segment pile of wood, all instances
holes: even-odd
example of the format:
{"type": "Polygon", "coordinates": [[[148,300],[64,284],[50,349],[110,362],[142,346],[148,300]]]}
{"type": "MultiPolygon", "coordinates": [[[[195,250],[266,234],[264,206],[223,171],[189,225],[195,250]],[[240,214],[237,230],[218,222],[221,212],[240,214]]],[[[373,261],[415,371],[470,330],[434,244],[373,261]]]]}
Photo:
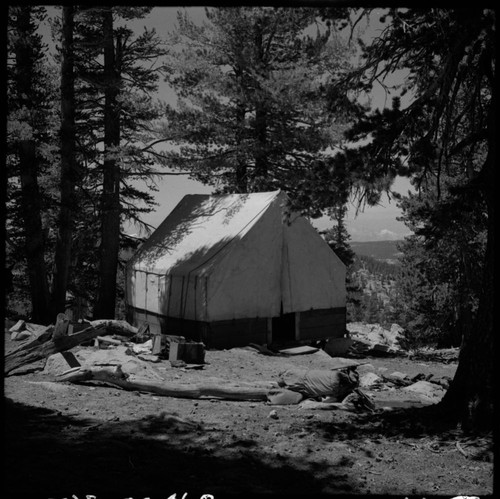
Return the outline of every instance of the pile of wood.
{"type": "Polygon", "coordinates": [[[352,345],[349,348],[347,352],[344,356],[350,358],[357,358],[361,359],[367,356],[384,357],[389,357],[402,356],[405,354],[402,350],[393,348],[388,345],[384,344],[372,344],[364,341],[358,340],[354,340],[352,345]]]}
{"type": "Polygon", "coordinates": [[[419,360],[433,362],[450,363],[458,361],[459,352],[459,348],[450,348],[446,349],[423,349],[414,351],[409,354],[409,358],[416,360],[419,360]]]}
{"type": "Polygon", "coordinates": [[[81,330],[75,331],[75,325],[71,324],[69,318],[64,314],[58,314],[55,325],[40,328],[33,333],[16,348],[6,353],[4,364],[4,374],[8,375],[18,368],[46,358],[55,353],[67,351],[77,346],[98,338],[105,339],[106,335],[116,334],[131,338],[137,334],[138,330],[125,321],[111,320],[101,320],[84,323],[81,330]]]}
{"type": "MultiPolygon", "coordinates": [[[[59,314],[54,326],[36,328],[19,346],[5,354],[4,373],[7,377],[20,368],[56,354],[62,354],[65,359],[72,356],[72,361],[55,376],[60,382],[104,384],[122,389],[152,393],[163,396],[194,399],[207,398],[241,401],[263,401],[278,405],[298,404],[302,400],[327,396],[330,408],[357,410],[368,407],[366,403],[359,405],[361,394],[356,395],[357,404],[341,402],[344,398],[358,388],[359,379],[355,370],[357,365],[343,367],[339,372],[335,369],[323,371],[308,370],[304,376],[299,376],[298,386],[281,387],[281,393],[277,393],[278,383],[263,387],[241,382],[235,383],[229,381],[182,384],[161,379],[151,380],[125,372],[126,363],[119,360],[115,363],[81,363],[69,350],[80,345],[86,345],[113,350],[123,348],[135,353],[140,360],[145,356],[167,358],[174,368],[181,356],[188,361],[204,363],[203,344],[189,341],[182,337],[162,335],[149,335],[145,328],[136,329],[125,321],[103,320],[77,324],[72,324],[67,316],[59,314]],[[283,400],[284,391],[293,392],[293,400],[283,400]]],[[[310,353],[318,349],[309,347],[299,347],[287,351],[287,355],[310,353]]],[[[23,330],[19,325],[14,332],[23,330]]]]}
{"type": "MultiPolygon", "coordinates": [[[[6,353],[3,373],[7,376],[19,368],[48,357],[53,354],[67,351],[74,347],[94,340],[98,342],[122,344],[120,340],[114,340],[110,335],[124,336],[131,340],[144,333],[125,321],[109,320],[93,321],[84,325],[82,329],[76,332],[70,323],[69,318],[63,314],[59,314],[55,325],[41,328],[22,342],[18,347],[6,353]]],[[[146,380],[139,381],[131,379],[122,371],[120,366],[87,368],[80,365],[68,370],[58,378],[62,381],[77,383],[95,381],[118,387],[127,390],[134,390],[172,397],[189,398],[211,397],[229,400],[267,400],[268,389],[237,385],[228,382],[222,387],[208,384],[204,385],[184,385],[153,382],[146,380]]],[[[178,356],[181,350],[189,350],[190,342],[179,341],[171,343],[170,356],[178,356]]]]}

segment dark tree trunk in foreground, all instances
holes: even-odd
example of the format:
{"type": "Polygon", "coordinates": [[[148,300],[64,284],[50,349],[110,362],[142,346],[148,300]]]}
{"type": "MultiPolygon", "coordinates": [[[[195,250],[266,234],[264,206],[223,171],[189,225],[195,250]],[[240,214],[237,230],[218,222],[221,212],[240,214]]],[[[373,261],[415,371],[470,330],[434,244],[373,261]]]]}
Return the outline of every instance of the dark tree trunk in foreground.
{"type": "Polygon", "coordinates": [[[73,40],[74,6],[63,6],[62,43],[61,86],[61,114],[62,118],[60,134],[61,152],[61,177],[60,181],[61,203],[59,218],[59,230],[56,248],[54,284],[52,295],[52,314],[54,318],[59,313],[65,311],[66,295],[69,278],[72,247],[74,202],[76,175],[75,140],[75,110],[73,40]]]}
{"type": "MultiPolygon", "coordinates": [[[[46,325],[50,322],[49,303],[49,292],[46,267],[44,258],[45,244],[41,214],[41,197],[38,181],[38,177],[40,170],[40,163],[36,148],[35,137],[28,137],[24,140],[20,140],[17,146],[19,161],[19,171],[21,187],[21,209],[24,221],[24,233],[27,264],[32,306],[32,312],[31,321],[46,325]]],[[[35,94],[34,89],[35,67],[37,55],[33,44],[31,11],[32,7],[19,7],[16,13],[15,28],[17,36],[14,47],[15,65],[13,76],[19,98],[19,107],[29,109],[37,103],[31,101],[35,94]]]]}
{"type": "Polygon", "coordinates": [[[465,428],[472,428],[476,429],[491,428],[493,423],[493,405],[494,397],[493,376],[494,364],[493,311],[495,306],[494,301],[494,273],[495,269],[494,254],[494,225],[492,209],[489,213],[488,235],[483,282],[483,288],[476,319],[470,332],[463,339],[457,371],[448,391],[443,400],[442,405],[445,409],[454,411],[461,420],[465,428]]]}
{"type": "MultiPolygon", "coordinates": [[[[358,140],[371,134],[372,140],[365,146],[360,146],[354,158],[350,162],[352,171],[369,182],[384,175],[393,168],[394,151],[407,158],[408,171],[397,161],[392,174],[407,173],[426,194],[426,178],[435,181],[438,202],[445,194],[454,206],[464,203],[460,216],[467,217],[466,200],[480,201],[473,216],[485,219],[487,243],[482,268],[481,285],[477,286],[478,306],[471,328],[465,328],[456,374],[439,408],[451,417],[449,423],[461,422],[463,428],[473,430],[492,428],[494,391],[493,380],[494,358],[493,324],[494,304],[495,206],[498,188],[494,176],[496,161],[496,131],[497,99],[495,46],[496,36],[496,12],[492,9],[459,7],[451,9],[394,9],[388,17],[388,24],[367,48],[362,73],[366,76],[364,84],[372,85],[376,79],[382,81],[396,70],[407,68],[413,76],[406,82],[415,92],[415,98],[403,110],[399,100],[395,100],[393,109],[386,113],[370,113],[369,120],[363,120],[349,132],[350,137],[358,140]],[[398,143],[405,134],[411,139],[398,148],[398,143]],[[385,169],[380,167],[385,160],[385,169]]],[[[427,215],[418,213],[415,222],[426,220],[421,234],[424,240],[433,242],[433,231],[438,238],[444,222],[439,206],[430,204],[427,215]]]]}
{"type": "Polygon", "coordinates": [[[494,169],[496,162],[496,127],[495,118],[497,111],[496,95],[494,89],[488,120],[488,154],[482,171],[479,177],[479,186],[484,194],[488,213],[487,242],[484,265],[482,289],[476,319],[470,331],[464,337],[460,353],[457,371],[448,391],[445,396],[441,405],[448,410],[454,411],[461,420],[464,428],[469,429],[491,429],[493,425],[493,404],[495,395],[494,384],[494,349],[493,324],[495,287],[494,286],[495,258],[495,205],[497,196],[494,169]]]}
{"type": "Polygon", "coordinates": [[[49,292],[44,253],[45,247],[43,229],[41,218],[41,202],[37,176],[38,166],[35,143],[31,139],[19,143],[20,172],[21,184],[21,204],[24,221],[25,245],[32,309],[31,321],[40,324],[50,324],[51,316],[48,306],[49,302],[49,292]]]}
{"type": "Polygon", "coordinates": [[[101,205],[101,237],[98,296],[94,311],[94,319],[109,319],[114,318],[115,312],[117,284],[116,286],[120,232],[120,166],[114,155],[115,149],[120,144],[120,116],[118,99],[119,91],[119,77],[118,64],[114,44],[112,7],[107,7],[103,15],[104,61],[105,95],[104,138],[105,150],[103,168],[103,189],[101,205]]]}

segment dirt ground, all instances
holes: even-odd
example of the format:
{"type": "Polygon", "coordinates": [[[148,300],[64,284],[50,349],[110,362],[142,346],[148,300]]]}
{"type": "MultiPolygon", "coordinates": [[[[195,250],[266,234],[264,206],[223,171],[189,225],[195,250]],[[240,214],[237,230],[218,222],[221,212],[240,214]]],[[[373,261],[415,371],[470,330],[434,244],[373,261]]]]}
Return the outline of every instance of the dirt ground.
{"type": "MultiPolygon", "coordinates": [[[[379,391],[365,389],[378,408],[375,413],[359,413],[337,410],[309,410],[298,405],[271,406],[268,402],[173,398],[124,390],[96,384],[59,383],[56,378],[32,367],[4,379],[6,444],[2,498],[28,497],[49,499],[103,497],[140,498],[169,498],[172,494],[189,499],[209,494],[215,497],[265,494],[282,495],[355,495],[448,496],[469,495],[482,497],[493,494],[492,442],[487,435],[466,436],[457,429],[448,430],[430,407],[398,389],[379,391]],[[396,408],[402,400],[411,407],[396,408]],[[390,411],[381,408],[393,405],[390,411]]],[[[174,368],[167,359],[153,365],[166,381],[184,383],[207,381],[251,383],[258,386],[277,381],[280,373],[290,368],[330,369],[341,363],[359,362],[358,372],[390,373],[397,371],[413,376],[420,373],[452,378],[457,364],[414,361],[399,357],[393,358],[368,357],[356,360],[332,358],[323,352],[293,356],[264,356],[251,348],[207,352],[202,370],[174,368]]],[[[6,351],[11,346],[6,334],[6,351]]]]}

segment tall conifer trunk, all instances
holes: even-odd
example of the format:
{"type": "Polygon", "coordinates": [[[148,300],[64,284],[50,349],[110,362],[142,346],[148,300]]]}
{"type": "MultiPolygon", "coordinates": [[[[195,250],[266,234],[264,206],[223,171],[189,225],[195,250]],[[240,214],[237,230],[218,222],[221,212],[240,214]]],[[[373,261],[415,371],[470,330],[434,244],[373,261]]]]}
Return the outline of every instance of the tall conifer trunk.
{"type": "Polygon", "coordinates": [[[61,170],[60,187],[61,197],[59,219],[59,228],[55,258],[55,270],[52,297],[51,311],[54,318],[59,312],[65,312],[66,296],[69,278],[72,247],[75,184],[77,172],[75,152],[75,112],[74,79],[73,37],[74,15],[74,6],[63,6],[62,39],[61,88],[61,127],[60,132],[61,154],[61,170]]]}
{"type": "Polygon", "coordinates": [[[238,193],[245,193],[248,191],[247,168],[245,156],[242,151],[244,139],[245,117],[245,103],[240,103],[236,110],[236,125],[237,129],[236,133],[237,153],[238,156],[235,174],[236,178],[236,188],[238,193]]]}
{"type": "Polygon", "coordinates": [[[21,203],[24,222],[25,245],[32,309],[31,321],[40,324],[48,324],[52,321],[49,309],[49,291],[45,260],[45,243],[41,215],[41,202],[38,181],[38,163],[35,144],[34,140],[26,140],[19,143],[19,160],[21,187],[21,203]]]}
{"type": "Polygon", "coordinates": [[[495,396],[494,383],[494,344],[493,331],[495,303],[495,288],[494,284],[495,262],[495,221],[496,185],[495,178],[496,152],[496,127],[495,118],[497,111],[497,100],[494,89],[488,117],[488,154],[479,178],[479,187],[483,192],[488,214],[487,231],[487,241],[484,264],[482,288],[476,318],[471,328],[464,337],[460,353],[458,367],[454,378],[442,402],[442,406],[447,410],[456,412],[466,429],[489,429],[493,427],[494,417],[493,405],[495,396]]]}
{"type": "MultiPolygon", "coordinates": [[[[255,166],[254,177],[257,181],[256,189],[259,189],[259,185],[267,178],[268,174],[267,129],[268,128],[266,103],[260,83],[258,82],[256,91],[255,120],[254,128],[255,146],[254,159],[255,157],[255,166]]],[[[255,22],[254,29],[254,44],[255,70],[259,76],[264,76],[266,69],[265,67],[263,41],[263,29],[259,20],[255,22]]]]}
{"type": "MultiPolygon", "coordinates": [[[[45,258],[45,241],[41,213],[41,196],[38,181],[40,163],[37,155],[35,138],[31,137],[18,142],[19,171],[21,186],[21,208],[24,220],[24,235],[32,308],[31,320],[36,323],[45,324],[50,323],[49,302],[49,291],[45,258]]],[[[33,27],[31,17],[31,6],[21,6],[16,9],[16,17],[15,26],[18,36],[14,46],[15,60],[15,66],[14,77],[20,101],[20,108],[24,106],[29,109],[33,104],[30,99],[34,94],[34,77],[37,73],[34,68],[36,55],[33,45],[33,27]]]]}
{"type": "Polygon", "coordinates": [[[117,70],[117,63],[114,43],[113,26],[113,13],[111,7],[105,7],[103,15],[104,63],[105,97],[104,120],[104,144],[105,148],[103,166],[103,188],[101,204],[101,236],[98,295],[93,314],[95,319],[114,318],[115,312],[117,283],[116,285],[120,234],[120,167],[113,150],[120,144],[120,116],[118,99],[119,91],[119,80],[120,76],[117,70]]]}

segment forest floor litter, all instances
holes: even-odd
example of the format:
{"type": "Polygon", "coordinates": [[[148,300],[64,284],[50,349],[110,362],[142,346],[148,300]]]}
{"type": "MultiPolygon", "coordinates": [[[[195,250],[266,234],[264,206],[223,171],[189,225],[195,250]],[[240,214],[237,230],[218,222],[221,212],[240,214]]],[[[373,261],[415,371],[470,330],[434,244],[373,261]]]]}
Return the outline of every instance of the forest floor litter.
{"type": "MultiPolygon", "coordinates": [[[[457,429],[450,429],[435,415],[434,406],[443,396],[457,368],[456,352],[423,351],[422,355],[404,353],[397,345],[397,328],[393,327],[381,338],[381,326],[357,324],[351,327],[352,342],[344,357],[332,357],[321,348],[305,348],[284,353],[256,345],[224,350],[205,350],[203,363],[174,362],[154,353],[154,340],[146,337],[139,343],[118,334],[102,335],[89,344],[80,345],[16,369],[4,380],[7,452],[4,486],[7,496],[66,497],[73,495],[142,497],[191,491],[215,495],[248,493],[299,494],[467,495],[482,496],[493,494],[493,445],[490,435],[468,435],[457,429]],[[118,370],[123,387],[114,384],[113,377],[70,381],[74,373],[118,370]],[[167,396],[149,389],[165,386],[179,388],[181,396],[167,396]],[[357,342],[366,346],[365,350],[351,348],[357,342]],[[385,344],[389,349],[373,348],[385,344]]],[[[5,328],[5,353],[41,331],[32,325],[5,328]]]]}

